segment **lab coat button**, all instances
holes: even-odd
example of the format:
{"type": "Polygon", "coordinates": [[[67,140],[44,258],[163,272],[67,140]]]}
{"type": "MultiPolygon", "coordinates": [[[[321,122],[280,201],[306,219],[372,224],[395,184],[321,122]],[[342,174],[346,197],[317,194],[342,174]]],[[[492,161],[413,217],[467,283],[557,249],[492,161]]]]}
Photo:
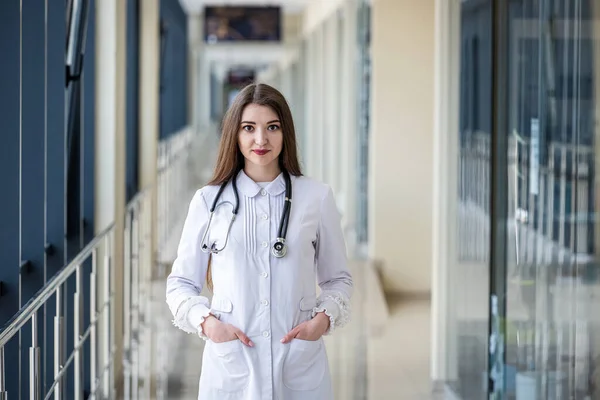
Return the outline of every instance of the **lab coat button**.
{"type": "Polygon", "coordinates": [[[262,246],[266,248],[268,245],[268,244],[265,240],[263,243],[262,241],[262,246]]]}
{"type": "Polygon", "coordinates": [[[263,278],[267,278],[268,277],[268,273],[266,272],[262,272],[261,275],[263,278]]]}
{"type": "Polygon", "coordinates": [[[268,215],[267,214],[263,214],[262,218],[263,220],[267,220],[268,219],[268,215]]]}
{"type": "Polygon", "coordinates": [[[263,189],[262,191],[261,189],[261,194],[262,196],[266,196],[267,192],[263,189]]]}
{"type": "Polygon", "coordinates": [[[262,305],[267,306],[269,304],[268,300],[262,300],[261,303],[262,305]]]}
{"type": "Polygon", "coordinates": [[[265,331],[264,330],[263,335],[265,338],[269,337],[269,335],[270,335],[268,331],[265,331]]]}

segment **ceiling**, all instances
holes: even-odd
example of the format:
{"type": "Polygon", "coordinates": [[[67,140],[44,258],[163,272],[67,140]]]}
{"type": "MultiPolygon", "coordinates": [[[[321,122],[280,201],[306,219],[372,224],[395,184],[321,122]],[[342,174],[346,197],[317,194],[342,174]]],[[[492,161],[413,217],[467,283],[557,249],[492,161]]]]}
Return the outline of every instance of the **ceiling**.
{"type": "MultiPolygon", "coordinates": [[[[211,69],[222,72],[231,66],[237,66],[241,65],[259,68],[276,62],[285,56],[287,50],[284,42],[279,43],[220,43],[203,47],[204,57],[211,69]]],[[[284,13],[290,15],[291,19],[287,18],[283,33],[284,38],[294,36],[298,27],[294,17],[289,14],[298,14],[310,3],[316,1],[328,1],[326,0],[204,0],[179,0],[188,14],[197,14],[202,12],[204,6],[226,5],[239,6],[281,6],[284,13]]]]}
{"type": "Polygon", "coordinates": [[[179,0],[185,10],[189,13],[200,13],[206,5],[214,6],[217,5],[232,5],[237,6],[241,5],[248,6],[281,6],[285,12],[289,12],[292,13],[300,11],[309,3],[313,1],[324,1],[322,0],[263,0],[179,0]]]}

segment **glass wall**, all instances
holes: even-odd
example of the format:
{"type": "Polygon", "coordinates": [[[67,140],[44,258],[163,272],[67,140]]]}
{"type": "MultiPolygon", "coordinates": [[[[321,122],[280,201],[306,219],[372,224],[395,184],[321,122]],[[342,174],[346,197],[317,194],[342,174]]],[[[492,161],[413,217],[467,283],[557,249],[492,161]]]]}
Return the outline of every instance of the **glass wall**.
{"type": "Polygon", "coordinates": [[[508,6],[507,103],[507,131],[497,133],[505,136],[507,189],[506,244],[506,284],[505,369],[506,381],[503,390],[511,399],[597,399],[600,395],[598,388],[600,353],[600,310],[597,306],[599,289],[597,251],[595,178],[596,148],[596,92],[599,68],[597,64],[598,20],[592,18],[594,0],[512,0],[508,6]]]}
{"type": "Polygon", "coordinates": [[[451,387],[462,399],[484,399],[486,391],[487,361],[490,242],[490,182],[491,164],[490,153],[492,126],[492,107],[490,102],[492,91],[492,30],[492,10],[490,1],[471,0],[460,2],[460,77],[458,86],[460,99],[457,144],[458,153],[455,190],[457,198],[454,219],[457,223],[450,235],[453,245],[449,276],[450,282],[449,310],[452,316],[450,342],[451,351],[447,355],[452,374],[451,387]]]}
{"type": "Polygon", "coordinates": [[[596,164],[600,149],[596,140],[599,110],[596,99],[600,88],[600,2],[592,0],[467,0],[460,2],[460,98],[457,173],[456,239],[452,239],[457,256],[452,263],[449,297],[452,303],[452,326],[448,359],[451,372],[450,385],[462,399],[600,399],[600,266],[597,261],[600,241],[598,234],[596,164]]]}

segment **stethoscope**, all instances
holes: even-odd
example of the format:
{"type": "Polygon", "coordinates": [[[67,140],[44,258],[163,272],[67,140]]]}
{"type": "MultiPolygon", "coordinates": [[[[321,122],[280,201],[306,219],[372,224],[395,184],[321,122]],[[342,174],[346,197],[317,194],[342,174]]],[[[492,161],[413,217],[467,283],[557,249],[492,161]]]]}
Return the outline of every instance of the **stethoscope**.
{"type": "MultiPolygon", "coordinates": [[[[239,208],[239,197],[237,187],[236,176],[231,179],[235,200],[235,204],[233,207],[231,219],[227,231],[225,242],[221,248],[217,248],[215,241],[209,248],[206,240],[208,235],[213,217],[216,209],[222,205],[231,203],[226,201],[219,204],[217,203],[222,193],[229,182],[228,180],[222,184],[215,198],[209,211],[209,221],[201,242],[201,248],[203,252],[208,253],[217,254],[222,251],[226,247],[233,222],[235,221],[239,208]]],[[[286,170],[282,171],[285,182],[285,201],[277,237],[271,251],[274,256],[278,258],[284,257],[287,253],[286,236],[289,220],[292,197],[292,188],[290,176],[286,170]]]]}

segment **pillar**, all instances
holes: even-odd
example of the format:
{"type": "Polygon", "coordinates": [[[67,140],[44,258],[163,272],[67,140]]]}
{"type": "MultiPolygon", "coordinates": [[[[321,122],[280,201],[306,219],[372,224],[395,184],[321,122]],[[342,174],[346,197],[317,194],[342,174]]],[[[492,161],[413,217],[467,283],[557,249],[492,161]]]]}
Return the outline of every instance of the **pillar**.
{"type": "Polygon", "coordinates": [[[432,274],[431,325],[431,355],[430,374],[433,382],[445,382],[457,379],[457,357],[458,345],[455,324],[456,320],[454,303],[452,293],[456,287],[452,272],[456,270],[457,257],[456,220],[458,201],[456,190],[458,183],[458,136],[459,98],[460,20],[460,0],[435,0],[435,77],[434,81],[435,99],[434,121],[433,194],[432,198],[433,206],[432,274]]]}
{"type": "MultiPolygon", "coordinates": [[[[103,391],[105,397],[113,396],[109,388],[110,382],[120,384],[122,373],[122,334],[122,321],[123,299],[122,293],[124,246],[124,216],[126,204],[125,187],[125,154],[126,144],[125,123],[126,87],[125,83],[126,71],[126,2],[119,0],[104,0],[96,2],[96,103],[95,138],[95,233],[99,233],[114,222],[114,233],[110,244],[112,269],[111,284],[114,294],[111,312],[110,328],[112,345],[115,349],[111,378],[103,381],[103,391]]],[[[99,336],[100,350],[99,362],[101,366],[106,363],[107,349],[103,338],[99,336]]],[[[100,283],[98,305],[107,300],[104,295],[105,287],[100,283]]],[[[104,263],[98,262],[98,276],[103,277],[104,263]]]]}
{"type": "Polygon", "coordinates": [[[374,0],[372,6],[372,51],[371,124],[369,148],[369,257],[381,262],[384,291],[422,295],[431,292],[431,260],[433,161],[433,108],[434,0],[425,0],[417,2],[410,0],[374,0]]]}

